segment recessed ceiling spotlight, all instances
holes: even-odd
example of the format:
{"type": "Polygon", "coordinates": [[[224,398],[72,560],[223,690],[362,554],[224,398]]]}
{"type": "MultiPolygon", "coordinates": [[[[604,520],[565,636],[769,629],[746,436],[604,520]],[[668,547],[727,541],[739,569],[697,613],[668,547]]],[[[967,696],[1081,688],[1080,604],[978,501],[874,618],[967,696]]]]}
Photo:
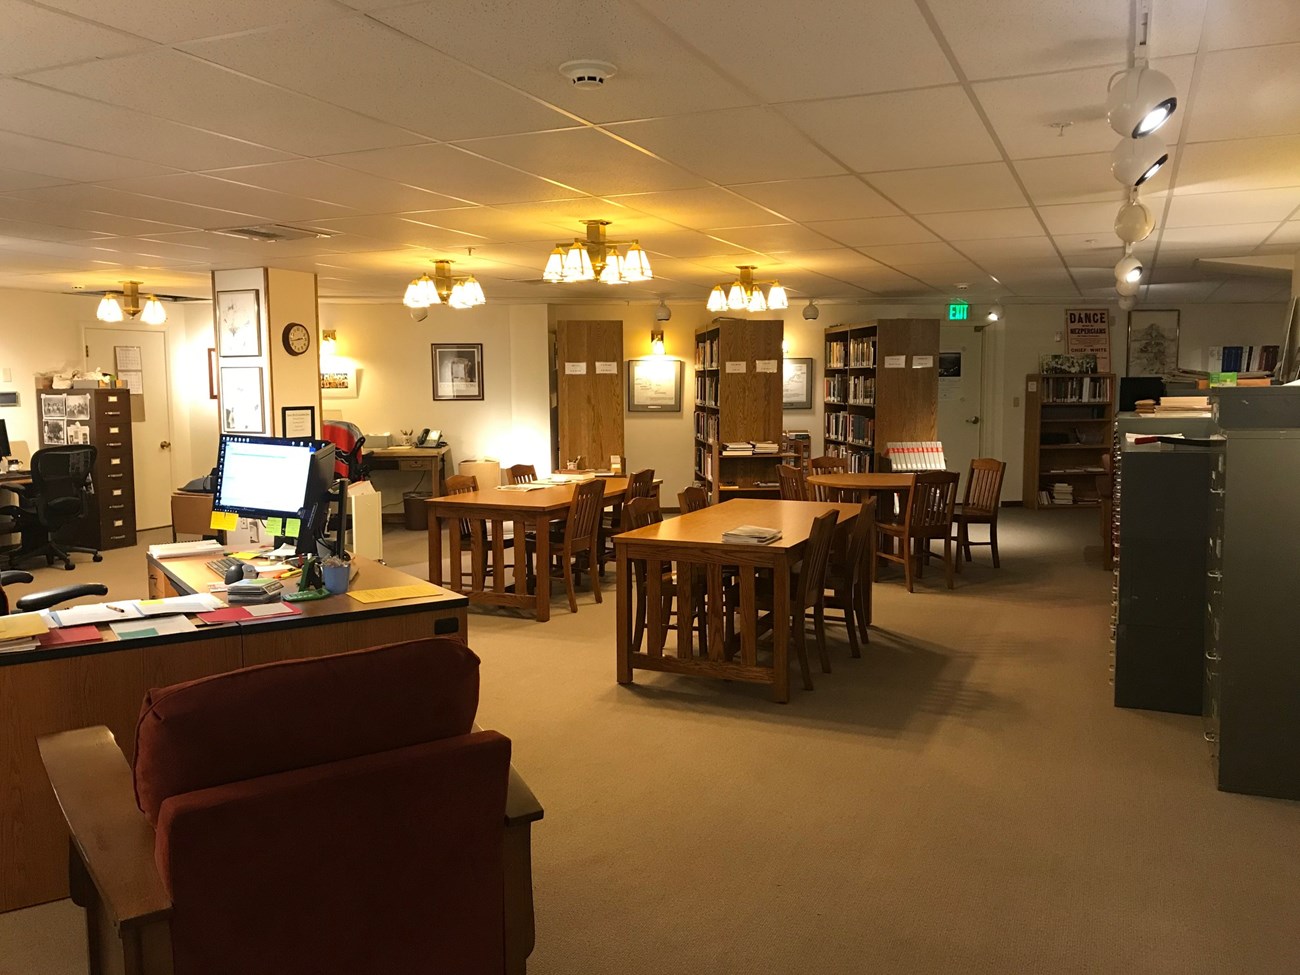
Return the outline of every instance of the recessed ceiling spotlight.
{"type": "Polygon", "coordinates": [[[559,66],[560,73],[571,81],[574,87],[585,90],[594,90],[602,88],[608,79],[617,72],[616,66],[608,62],[590,59],[579,59],[566,62],[559,66]]]}
{"type": "Polygon", "coordinates": [[[1169,154],[1165,147],[1154,140],[1122,139],[1111,153],[1111,171],[1116,180],[1126,187],[1131,188],[1140,187],[1156,174],[1169,159],[1169,154]]]}

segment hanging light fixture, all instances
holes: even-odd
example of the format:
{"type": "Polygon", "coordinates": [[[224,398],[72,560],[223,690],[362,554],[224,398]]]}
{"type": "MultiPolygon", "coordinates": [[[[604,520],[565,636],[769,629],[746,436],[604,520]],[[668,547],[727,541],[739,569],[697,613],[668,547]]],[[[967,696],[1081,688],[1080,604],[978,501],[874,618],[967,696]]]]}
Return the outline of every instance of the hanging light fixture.
{"type": "Polygon", "coordinates": [[[486,300],[482,287],[473,276],[455,277],[452,272],[452,260],[435,260],[435,273],[432,278],[426,273],[411,281],[406,288],[402,303],[412,310],[412,317],[421,322],[425,316],[415,314],[431,306],[445,303],[451,307],[459,310],[485,304],[486,300]]]}
{"type": "Polygon", "coordinates": [[[598,280],[603,284],[614,285],[653,280],[649,257],[636,241],[616,241],[608,239],[606,229],[610,222],[603,220],[587,220],[583,222],[587,229],[585,238],[575,238],[571,244],[557,244],[550,253],[541,278],[548,283],[568,283],[598,280]],[[617,245],[626,246],[626,254],[620,254],[617,245]]]}
{"type": "Polygon", "coordinates": [[[788,309],[788,297],[784,288],[777,281],[755,282],[753,276],[755,266],[737,266],[740,274],[730,285],[720,284],[714,286],[710,292],[706,305],[709,311],[717,312],[725,310],[759,312],[788,309]]]}
{"type": "Polygon", "coordinates": [[[127,318],[134,319],[138,317],[145,324],[156,326],[164,325],[167,318],[165,307],[155,295],[147,295],[142,306],[138,281],[125,281],[120,294],[109,292],[102,297],[97,307],[96,315],[97,320],[108,323],[118,323],[127,318]]]}

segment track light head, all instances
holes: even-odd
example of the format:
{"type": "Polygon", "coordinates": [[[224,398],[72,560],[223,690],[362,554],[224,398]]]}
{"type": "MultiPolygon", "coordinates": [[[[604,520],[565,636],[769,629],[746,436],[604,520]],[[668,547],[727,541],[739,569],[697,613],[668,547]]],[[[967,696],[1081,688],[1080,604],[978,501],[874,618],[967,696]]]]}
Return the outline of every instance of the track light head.
{"type": "Polygon", "coordinates": [[[1122,139],[1111,153],[1111,171],[1116,180],[1127,188],[1140,187],[1155,175],[1168,161],[1169,154],[1164,145],[1155,140],[1122,139]]]}
{"type": "Polygon", "coordinates": [[[1136,285],[1140,280],[1144,269],[1140,260],[1131,254],[1127,254],[1115,264],[1115,274],[1118,282],[1126,282],[1136,285]]]}
{"type": "Polygon", "coordinates": [[[423,322],[428,316],[428,311],[427,307],[410,307],[409,309],[410,317],[417,322],[423,322]]]}
{"type": "Polygon", "coordinates": [[[1151,233],[1154,227],[1154,219],[1149,209],[1142,203],[1135,199],[1119,207],[1114,226],[1116,235],[1126,244],[1133,244],[1146,239],[1151,233]]]}
{"type": "Polygon", "coordinates": [[[1107,97],[1107,119],[1113,130],[1126,138],[1139,139],[1159,129],[1176,111],[1178,101],[1174,84],[1165,74],[1145,66],[1135,66],[1114,76],[1107,97]]]}
{"type": "Polygon", "coordinates": [[[1136,306],[1136,297],[1132,295],[1121,295],[1118,300],[1118,305],[1121,310],[1126,311],[1130,311],[1136,306]]]}

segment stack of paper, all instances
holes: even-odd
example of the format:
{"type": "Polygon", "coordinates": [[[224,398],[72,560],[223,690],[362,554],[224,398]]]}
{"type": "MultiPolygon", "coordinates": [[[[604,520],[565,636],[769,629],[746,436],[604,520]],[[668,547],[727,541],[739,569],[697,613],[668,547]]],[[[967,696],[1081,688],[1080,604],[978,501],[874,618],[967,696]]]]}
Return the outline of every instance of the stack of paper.
{"type": "Polygon", "coordinates": [[[722,445],[721,456],[751,456],[754,452],[754,443],[747,441],[741,441],[739,442],[727,442],[722,445]]]}
{"type": "Polygon", "coordinates": [[[20,613],[0,617],[0,653],[34,649],[38,644],[38,637],[48,631],[48,625],[39,613],[20,613]]]}
{"type": "Polygon", "coordinates": [[[1052,488],[1052,503],[1058,505],[1066,505],[1074,503],[1073,485],[1063,482],[1056,482],[1052,488]]]}
{"type": "Polygon", "coordinates": [[[157,544],[149,546],[147,551],[150,556],[160,559],[175,558],[209,554],[223,554],[224,546],[215,540],[202,540],[200,541],[157,544]]]}
{"type": "Polygon", "coordinates": [[[783,534],[777,529],[751,525],[742,525],[722,533],[722,541],[729,542],[759,544],[766,544],[781,538],[783,534]]]}
{"type": "Polygon", "coordinates": [[[753,445],[753,453],[757,455],[764,454],[776,454],[780,452],[780,446],[778,443],[769,441],[756,441],[753,445]]]}

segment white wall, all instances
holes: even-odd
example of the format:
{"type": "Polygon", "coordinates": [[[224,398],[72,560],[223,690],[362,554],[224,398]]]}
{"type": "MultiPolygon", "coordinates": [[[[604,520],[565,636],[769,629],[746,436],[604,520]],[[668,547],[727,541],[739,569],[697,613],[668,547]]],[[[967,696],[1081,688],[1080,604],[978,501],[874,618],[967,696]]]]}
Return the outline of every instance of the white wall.
{"type": "Polygon", "coordinates": [[[20,403],[18,408],[0,408],[0,419],[4,419],[10,441],[23,441],[29,454],[38,447],[35,376],[57,370],[82,367],[81,328],[83,323],[94,321],[95,304],[99,297],[64,295],[6,289],[0,291],[0,390],[18,392],[20,403]]]}

